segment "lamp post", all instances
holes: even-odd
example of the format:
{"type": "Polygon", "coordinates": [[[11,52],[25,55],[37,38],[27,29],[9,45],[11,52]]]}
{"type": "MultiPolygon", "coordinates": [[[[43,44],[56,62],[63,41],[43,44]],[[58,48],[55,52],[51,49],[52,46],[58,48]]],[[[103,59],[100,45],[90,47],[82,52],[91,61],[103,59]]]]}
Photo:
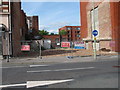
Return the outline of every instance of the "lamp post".
{"type": "MultiPolygon", "coordinates": [[[[94,60],[98,59],[97,58],[96,49],[96,35],[94,35],[94,49],[93,47],[94,51],[94,60]]],[[[95,26],[96,28],[95,23],[95,4],[94,0],[93,1],[93,6],[92,4],[93,8],[93,16],[94,28],[93,28],[95,31],[95,26]]]]}
{"type": "Polygon", "coordinates": [[[4,32],[0,31],[0,55],[2,59],[2,33],[4,32]]]}
{"type": "Polygon", "coordinates": [[[41,50],[41,39],[39,43],[40,53],[40,59],[42,59],[41,50]]]}

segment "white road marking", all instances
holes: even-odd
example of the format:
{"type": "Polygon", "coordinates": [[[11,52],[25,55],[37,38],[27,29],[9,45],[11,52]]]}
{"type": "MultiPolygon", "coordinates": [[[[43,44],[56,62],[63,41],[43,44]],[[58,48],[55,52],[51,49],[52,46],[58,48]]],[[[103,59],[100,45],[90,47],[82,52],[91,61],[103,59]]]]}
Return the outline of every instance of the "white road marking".
{"type": "Polygon", "coordinates": [[[30,65],[31,69],[33,67],[40,67],[49,66],[47,65],[30,65]]]}
{"type": "Polygon", "coordinates": [[[73,81],[73,79],[70,79],[66,80],[58,80],[46,81],[28,81],[27,84],[27,88],[31,88],[41,86],[49,85],[53,84],[62,83],[66,82],[73,81]]]}
{"type": "Polygon", "coordinates": [[[20,84],[16,84],[4,85],[0,85],[0,88],[7,88],[12,87],[25,86],[28,88],[37,87],[38,86],[42,86],[54,84],[67,82],[75,80],[73,79],[69,79],[67,80],[58,80],[44,81],[27,81],[27,83],[20,84]]]}
{"type": "Polygon", "coordinates": [[[26,86],[28,84],[25,83],[23,84],[17,84],[5,85],[0,85],[0,88],[6,88],[11,87],[22,86],[26,86]]]}
{"type": "Polygon", "coordinates": [[[1,68],[23,68],[28,66],[12,66],[10,67],[0,67],[1,68]]]}
{"type": "Polygon", "coordinates": [[[68,69],[64,69],[52,70],[45,70],[33,71],[28,71],[26,72],[31,73],[44,72],[52,72],[65,71],[78,70],[88,69],[92,69],[96,67],[86,67],[84,68],[76,68],[68,69]]]}
{"type": "Polygon", "coordinates": [[[118,58],[118,56],[110,56],[110,58],[118,58]]]}

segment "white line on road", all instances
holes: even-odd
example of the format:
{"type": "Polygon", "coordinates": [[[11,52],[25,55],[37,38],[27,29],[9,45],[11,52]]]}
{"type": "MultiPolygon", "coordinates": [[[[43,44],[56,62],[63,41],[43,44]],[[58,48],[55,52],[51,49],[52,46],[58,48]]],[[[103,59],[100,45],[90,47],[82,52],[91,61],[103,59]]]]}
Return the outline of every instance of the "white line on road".
{"type": "Polygon", "coordinates": [[[26,86],[28,84],[25,83],[23,84],[17,84],[5,85],[0,85],[0,88],[4,88],[13,87],[22,86],[26,86]]]}
{"type": "Polygon", "coordinates": [[[49,85],[53,84],[62,83],[66,82],[73,81],[73,79],[70,79],[66,80],[57,80],[45,81],[28,81],[27,84],[27,88],[31,88],[41,86],[49,85]]]}
{"type": "Polygon", "coordinates": [[[1,68],[23,68],[28,66],[12,66],[10,67],[0,67],[1,68]]]}
{"type": "Polygon", "coordinates": [[[30,65],[31,69],[33,67],[44,67],[49,65],[30,65]]]}
{"type": "Polygon", "coordinates": [[[76,68],[68,69],[64,69],[52,70],[45,70],[33,71],[27,71],[28,73],[32,73],[45,72],[52,72],[65,71],[78,70],[91,69],[96,68],[94,67],[86,67],[84,68],[76,68]]]}
{"type": "Polygon", "coordinates": [[[73,79],[69,79],[67,80],[55,80],[41,81],[27,81],[27,83],[20,84],[16,84],[4,85],[0,85],[0,88],[4,88],[13,87],[26,86],[28,88],[37,87],[38,86],[42,86],[54,84],[67,82],[75,80],[73,79]]]}

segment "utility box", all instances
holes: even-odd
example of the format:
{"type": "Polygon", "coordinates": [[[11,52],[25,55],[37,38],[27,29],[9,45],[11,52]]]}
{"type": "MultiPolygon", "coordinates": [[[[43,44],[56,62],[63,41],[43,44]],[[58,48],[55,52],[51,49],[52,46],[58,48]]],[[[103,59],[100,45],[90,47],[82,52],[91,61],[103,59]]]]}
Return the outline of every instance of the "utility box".
{"type": "Polygon", "coordinates": [[[51,40],[47,39],[45,41],[44,39],[43,46],[46,50],[47,49],[51,49],[51,40]]]}

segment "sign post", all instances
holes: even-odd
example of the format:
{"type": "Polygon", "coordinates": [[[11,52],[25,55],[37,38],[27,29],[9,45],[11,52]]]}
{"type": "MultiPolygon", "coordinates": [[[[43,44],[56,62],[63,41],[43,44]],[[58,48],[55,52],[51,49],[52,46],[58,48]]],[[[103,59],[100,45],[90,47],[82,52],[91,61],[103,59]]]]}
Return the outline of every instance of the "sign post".
{"type": "Polygon", "coordinates": [[[41,48],[41,40],[38,41],[39,47],[39,58],[42,59],[42,55],[41,48]]]}
{"type": "Polygon", "coordinates": [[[96,48],[96,36],[98,35],[98,31],[96,30],[95,29],[92,33],[94,37],[94,59],[96,60],[97,59],[96,48]]]}

